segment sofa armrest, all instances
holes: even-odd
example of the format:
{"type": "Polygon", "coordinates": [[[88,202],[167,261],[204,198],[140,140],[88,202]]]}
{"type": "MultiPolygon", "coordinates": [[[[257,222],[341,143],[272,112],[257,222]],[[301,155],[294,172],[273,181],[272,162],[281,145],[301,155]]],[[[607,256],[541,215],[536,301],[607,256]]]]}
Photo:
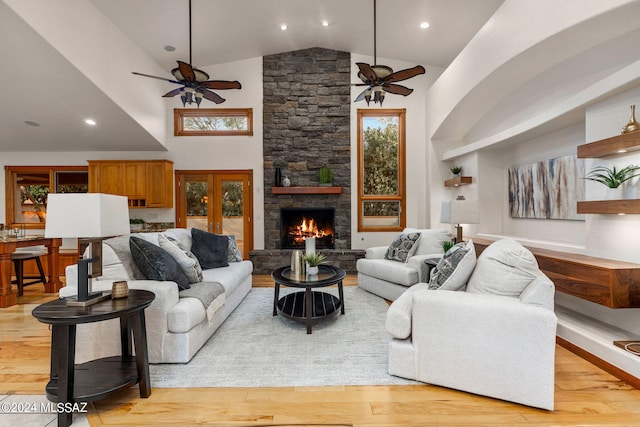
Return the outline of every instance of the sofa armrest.
{"type": "Polygon", "coordinates": [[[365,258],[370,259],[384,259],[384,257],[388,248],[387,246],[379,246],[377,247],[371,247],[366,249],[365,258]]]}
{"type": "Polygon", "coordinates": [[[411,267],[418,271],[419,280],[417,281],[427,283],[430,281],[429,272],[429,267],[424,262],[428,259],[434,259],[432,258],[440,259],[443,254],[441,253],[431,253],[433,254],[415,255],[411,257],[407,260],[407,264],[411,267]]]}

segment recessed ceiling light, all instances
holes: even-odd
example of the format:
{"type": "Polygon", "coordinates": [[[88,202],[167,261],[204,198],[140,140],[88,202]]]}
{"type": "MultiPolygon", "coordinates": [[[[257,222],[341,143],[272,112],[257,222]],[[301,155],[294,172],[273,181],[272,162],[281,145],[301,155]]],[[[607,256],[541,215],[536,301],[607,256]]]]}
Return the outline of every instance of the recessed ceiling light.
{"type": "Polygon", "coordinates": [[[85,119],[85,123],[92,126],[96,125],[96,121],[92,119],[85,119]]]}
{"type": "Polygon", "coordinates": [[[327,27],[329,26],[329,22],[327,20],[323,20],[322,19],[321,24],[323,27],[327,27]]]}
{"type": "Polygon", "coordinates": [[[165,47],[164,45],[164,50],[170,52],[172,52],[176,50],[176,48],[175,47],[170,45],[166,45],[165,47]]]}
{"type": "Polygon", "coordinates": [[[282,31],[286,31],[288,28],[287,24],[284,23],[280,25],[280,28],[282,31]]]}
{"type": "Polygon", "coordinates": [[[35,127],[39,127],[40,125],[39,123],[31,120],[27,120],[23,122],[26,123],[24,124],[35,127]]]}
{"type": "Polygon", "coordinates": [[[421,23],[420,24],[420,28],[425,29],[429,28],[430,24],[427,22],[423,22],[421,23]]]}

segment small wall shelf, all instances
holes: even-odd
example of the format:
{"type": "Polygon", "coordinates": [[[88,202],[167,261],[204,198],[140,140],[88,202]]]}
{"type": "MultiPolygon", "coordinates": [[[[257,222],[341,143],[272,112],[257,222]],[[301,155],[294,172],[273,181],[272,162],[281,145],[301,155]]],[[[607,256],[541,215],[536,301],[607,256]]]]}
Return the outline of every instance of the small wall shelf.
{"type": "Polygon", "coordinates": [[[449,179],[444,181],[444,186],[447,187],[456,187],[464,185],[468,185],[472,183],[472,177],[468,176],[458,176],[451,179],[449,179]]]}
{"type": "Polygon", "coordinates": [[[585,201],[578,201],[577,206],[577,214],[640,214],[640,199],[626,199],[624,200],[607,200],[585,201]]]}
{"type": "Polygon", "coordinates": [[[633,151],[640,150],[640,131],[636,131],[631,133],[623,134],[597,141],[578,146],[577,149],[577,158],[599,158],[617,155],[633,151]]]}
{"type": "Polygon", "coordinates": [[[320,195],[325,194],[342,194],[342,187],[338,186],[291,186],[289,187],[272,187],[272,194],[277,195],[298,195],[307,194],[305,195],[314,194],[320,195]]]}

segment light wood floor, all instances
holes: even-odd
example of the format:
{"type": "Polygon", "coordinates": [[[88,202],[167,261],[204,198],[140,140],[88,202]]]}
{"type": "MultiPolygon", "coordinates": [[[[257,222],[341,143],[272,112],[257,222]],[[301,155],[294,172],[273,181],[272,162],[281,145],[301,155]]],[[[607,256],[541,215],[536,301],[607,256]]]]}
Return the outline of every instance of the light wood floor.
{"type": "MultiPolygon", "coordinates": [[[[640,426],[640,392],[561,347],[557,347],[556,362],[555,401],[556,411],[550,412],[429,385],[401,386],[366,386],[247,388],[155,389],[148,399],[139,399],[137,388],[131,388],[92,405],[88,417],[91,426],[121,426],[125,425],[170,426],[214,425],[219,426],[303,425],[360,426],[515,426],[524,425],[547,426],[574,426],[579,425],[602,426],[640,426]]],[[[16,306],[0,310],[0,394],[42,394],[48,378],[50,333],[47,326],[36,321],[30,313],[36,305],[51,299],[55,295],[43,295],[40,285],[28,286],[16,306]]],[[[254,279],[254,286],[272,286],[269,276],[259,276],[254,279]]],[[[348,284],[355,284],[355,277],[348,277],[348,284]]]]}

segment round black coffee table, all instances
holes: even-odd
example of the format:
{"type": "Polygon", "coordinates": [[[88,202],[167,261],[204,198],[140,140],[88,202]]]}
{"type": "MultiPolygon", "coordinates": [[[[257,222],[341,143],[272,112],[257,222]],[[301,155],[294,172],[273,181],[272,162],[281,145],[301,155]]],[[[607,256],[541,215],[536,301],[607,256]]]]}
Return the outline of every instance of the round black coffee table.
{"type": "Polygon", "coordinates": [[[290,267],[282,267],[272,272],[272,277],[275,282],[275,287],[273,311],[273,316],[280,315],[292,320],[305,323],[307,327],[307,334],[311,334],[313,322],[336,315],[340,308],[341,315],[345,313],[342,281],[346,274],[344,270],[332,266],[320,265],[318,275],[297,275],[293,273],[290,267]],[[303,288],[306,290],[289,294],[279,299],[280,284],[289,287],[303,288]],[[312,291],[312,289],[330,286],[338,285],[339,298],[326,292],[312,291]]]}

